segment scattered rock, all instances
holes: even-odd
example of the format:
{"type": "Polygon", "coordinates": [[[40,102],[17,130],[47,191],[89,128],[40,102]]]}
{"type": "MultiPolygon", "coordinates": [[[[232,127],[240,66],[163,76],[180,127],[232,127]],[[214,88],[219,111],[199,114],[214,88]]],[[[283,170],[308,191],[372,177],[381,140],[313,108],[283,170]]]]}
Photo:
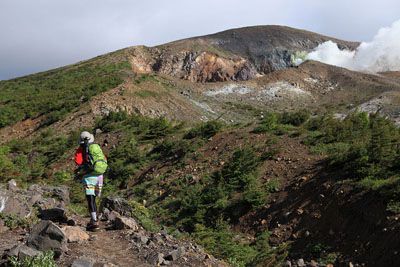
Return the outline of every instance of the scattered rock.
{"type": "Polygon", "coordinates": [[[298,259],[296,263],[298,267],[305,267],[306,265],[303,259],[298,259]]]}
{"type": "Polygon", "coordinates": [[[139,227],[135,219],[122,216],[118,216],[120,217],[116,217],[114,221],[114,228],[117,230],[130,229],[134,230],[138,230],[139,227]]]}
{"type": "Polygon", "coordinates": [[[35,225],[32,230],[28,238],[27,243],[28,247],[34,248],[38,250],[43,251],[53,250],[57,257],[61,255],[62,251],[66,251],[66,245],[65,247],[66,240],[65,236],[62,230],[56,225],[50,221],[42,221],[35,225]]]}
{"type": "Polygon", "coordinates": [[[77,259],[72,263],[71,267],[93,267],[95,264],[95,260],[86,257],[82,257],[77,259]]]}
{"type": "Polygon", "coordinates": [[[98,135],[104,132],[100,129],[98,128],[96,129],[95,130],[95,135],[98,135]]]}
{"type": "Polygon", "coordinates": [[[292,265],[291,261],[287,260],[284,264],[283,267],[292,267],[292,265]]]}
{"type": "Polygon", "coordinates": [[[298,209],[296,210],[298,211],[296,211],[298,215],[300,215],[304,213],[304,210],[300,208],[298,209]]]}
{"type": "Polygon", "coordinates": [[[4,221],[0,219],[0,234],[5,232],[9,230],[10,229],[6,226],[5,225],[4,221]]]}
{"type": "Polygon", "coordinates": [[[13,191],[19,190],[18,189],[17,182],[13,179],[7,182],[8,187],[7,185],[8,190],[13,191]]]}
{"type": "Polygon", "coordinates": [[[89,239],[89,241],[97,241],[98,239],[99,238],[95,235],[91,235],[89,239]]]}
{"type": "Polygon", "coordinates": [[[165,243],[162,237],[158,234],[153,234],[153,236],[151,238],[152,241],[158,244],[163,244],[165,243]]]}
{"type": "Polygon", "coordinates": [[[151,254],[148,258],[148,261],[150,264],[154,266],[158,266],[164,263],[164,254],[162,253],[155,253],[151,254]]]}
{"type": "Polygon", "coordinates": [[[311,260],[309,266],[312,267],[318,267],[318,264],[315,260],[311,260]]]}
{"type": "Polygon", "coordinates": [[[67,242],[72,243],[80,243],[89,240],[90,236],[84,231],[79,227],[75,226],[66,226],[62,228],[61,228],[67,240],[67,242]]]}
{"type": "Polygon", "coordinates": [[[184,247],[180,247],[177,249],[172,251],[166,256],[165,257],[166,260],[170,261],[174,261],[178,259],[183,256],[186,252],[184,247]]]}
{"type": "Polygon", "coordinates": [[[118,267],[118,266],[112,263],[97,263],[92,267],[118,267]]]}
{"type": "Polygon", "coordinates": [[[133,240],[137,243],[139,243],[143,245],[147,244],[149,241],[149,237],[147,236],[143,233],[135,233],[133,237],[133,240]]]}
{"type": "Polygon", "coordinates": [[[76,225],[76,221],[73,219],[68,219],[66,223],[67,223],[68,226],[75,226],[76,225]]]}

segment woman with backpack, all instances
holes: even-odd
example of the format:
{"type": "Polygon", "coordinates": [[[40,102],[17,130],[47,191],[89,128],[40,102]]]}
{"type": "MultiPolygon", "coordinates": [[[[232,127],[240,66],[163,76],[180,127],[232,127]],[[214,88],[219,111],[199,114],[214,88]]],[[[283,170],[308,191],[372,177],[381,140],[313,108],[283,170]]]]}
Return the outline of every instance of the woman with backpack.
{"type": "Polygon", "coordinates": [[[96,197],[100,197],[103,184],[103,175],[107,168],[107,160],[100,146],[94,143],[94,135],[86,131],[84,131],[80,134],[79,147],[75,154],[75,162],[78,166],[78,172],[82,177],[82,181],[84,185],[88,207],[91,219],[87,226],[87,230],[91,231],[95,231],[99,229],[97,214],[96,197]]]}

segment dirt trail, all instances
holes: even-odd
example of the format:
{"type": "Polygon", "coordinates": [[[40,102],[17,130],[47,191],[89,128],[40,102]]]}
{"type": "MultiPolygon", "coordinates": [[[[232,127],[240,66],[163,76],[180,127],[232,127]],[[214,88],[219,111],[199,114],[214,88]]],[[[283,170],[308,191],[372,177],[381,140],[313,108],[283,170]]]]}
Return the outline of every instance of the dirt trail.
{"type": "MultiPolygon", "coordinates": [[[[68,244],[68,250],[58,262],[59,266],[71,266],[74,260],[80,258],[87,258],[95,260],[98,263],[102,263],[111,265],[112,264],[123,267],[140,266],[152,266],[139,258],[135,253],[128,239],[129,235],[128,231],[116,230],[106,230],[106,226],[102,221],[101,226],[101,230],[97,232],[88,232],[90,237],[89,241],[82,243],[72,243],[68,244]]],[[[84,226],[84,221],[80,219],[79,226],[84,226]]]]}

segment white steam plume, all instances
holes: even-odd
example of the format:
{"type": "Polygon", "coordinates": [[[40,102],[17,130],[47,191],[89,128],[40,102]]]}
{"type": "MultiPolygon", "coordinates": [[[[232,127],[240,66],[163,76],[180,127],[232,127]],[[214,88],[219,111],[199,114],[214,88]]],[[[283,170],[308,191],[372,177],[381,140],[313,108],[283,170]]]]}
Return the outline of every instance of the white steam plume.
{"type": "Polygon", "coordinates": [[[318,61],[325,63],[359,71],[375,72],[392,71],[400,71],[400,20],[398,20],[389,27],[381,28],[371,42],[362,42],[356,51],[342,50],[339,49],[336,43],[328,41],[319,45],[314,51],[309,53],[305,58],[318,61]]]}

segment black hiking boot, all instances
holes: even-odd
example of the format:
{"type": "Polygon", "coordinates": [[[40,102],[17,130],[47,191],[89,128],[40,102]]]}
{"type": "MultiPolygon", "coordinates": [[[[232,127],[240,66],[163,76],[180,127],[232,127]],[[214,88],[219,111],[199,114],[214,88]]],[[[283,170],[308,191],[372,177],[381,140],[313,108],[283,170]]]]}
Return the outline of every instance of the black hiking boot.
{"type": "Polygon", "coordinates": [[[100,230],[99,223],[97,221],[91,220],[87,225],[86,229],[88,230],[86,231],[91,231],[95,232],[99,230],[100,230]]]}

